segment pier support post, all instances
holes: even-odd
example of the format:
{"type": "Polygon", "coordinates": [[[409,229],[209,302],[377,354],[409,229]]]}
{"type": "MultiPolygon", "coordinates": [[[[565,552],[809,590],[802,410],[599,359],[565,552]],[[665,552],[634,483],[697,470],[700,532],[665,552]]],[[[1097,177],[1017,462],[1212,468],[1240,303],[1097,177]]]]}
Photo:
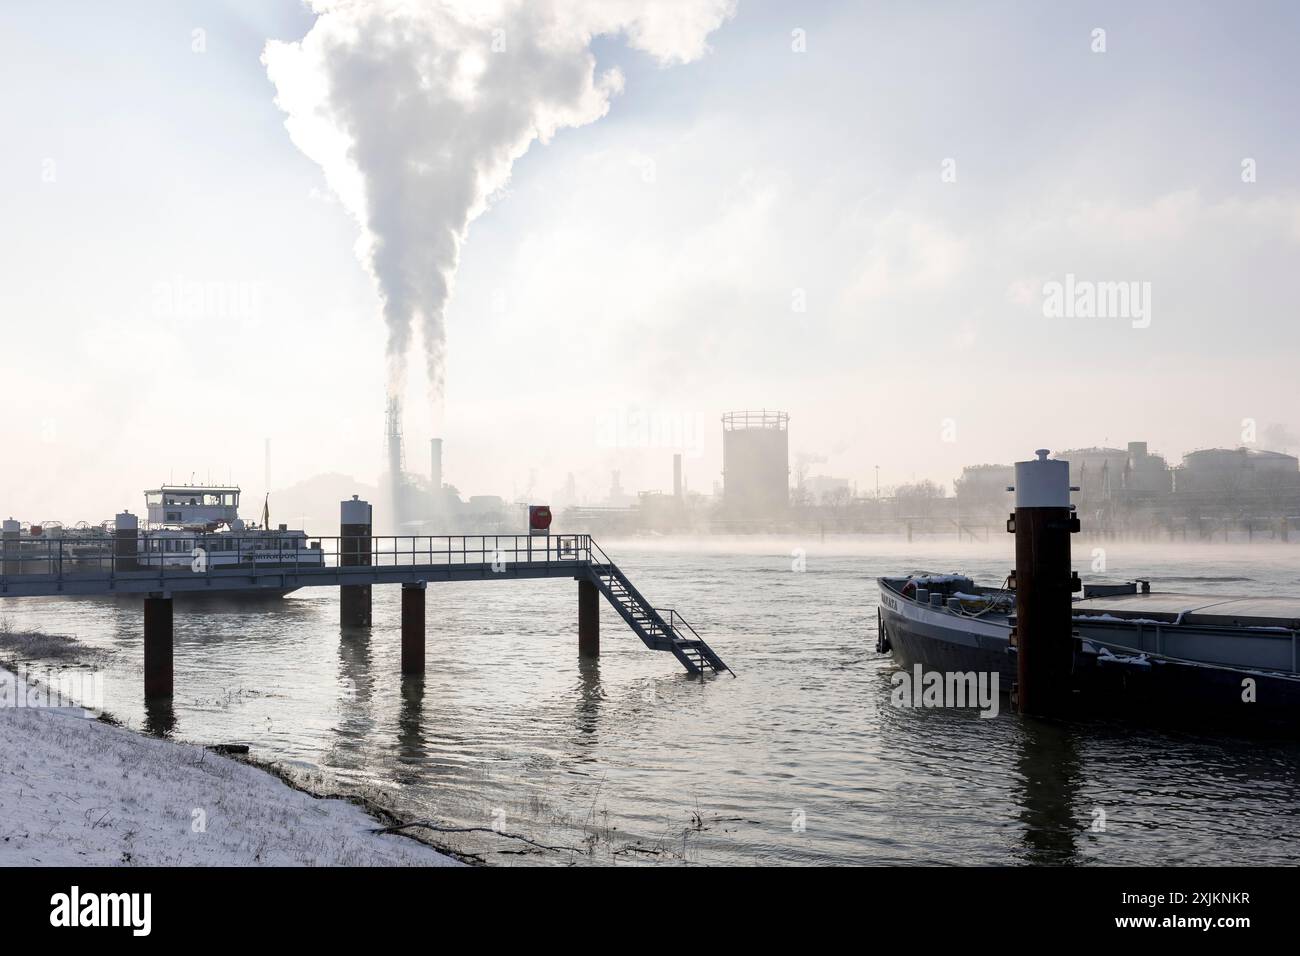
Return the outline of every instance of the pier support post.
{"type": "Polygon", "coordinates": [[[401,674],[406,675],[422,675],[425,670],[426,629],[426,600],[427,586],[425,581],[415,583],[403,583],[401,587],[401,674]]]}
{"type": "Polygon", "coordinates": [[[594,583],[585,579],[578,579],[578,622],[579,656],[598,657],[600,652],[599,613],[599,591],[594,583]]]}
{"type": "MultiPolygon", "coordinates": [[[[351,500],[341,502],[341,515],[339,553],[338,558],[340,567],[370,566],[372,562],[372,509],[370,504],[354,495],[351,500]]],[[[359,585],[341,585],[340,590],[340,624],[346,628],[366,628],[371,625],[372,613],[371,584],[359,585]]]]}
{"type": "Polygon", "coordinates": [[[1069,703],[1073,653],[1071,597],[1077,580],[1072,574],[1070,536],[1080,525],[1070,506],[1069,463],[1063,460],[1047,460],[1048,450],[1039,449],[1036,460],[1015,463],[1015,512],[1007,526],[1015,535],[1016,567],[1015,571],[1016,619],[1014,634],[1017,650],[1017,700],[1019,712],[1043,717],[1062,713],[1069,703]]]}
{"type": "Polygon", "coordinates": [[[146,596],[144,603],[144,695],[146,700],[171,698],[173,694],[173,601],[170,593],[157,593],[146,596]]]}
{"type": "Polygon", "coordinates": [[[115,516],[114,550],[114,569],[121,572],[134,571],[138,569],[139,538],[138,517],[126,511],[115,516]]]}
{"type": "Polygon", "coordinates": [[[16,520],[10,518],[3,521],[0,546],[3,550],[3,562],[0,566],[0,574],[6,576],[20,572],[20,565],[17,559],[20,549],[21,524],[16,520]]]}

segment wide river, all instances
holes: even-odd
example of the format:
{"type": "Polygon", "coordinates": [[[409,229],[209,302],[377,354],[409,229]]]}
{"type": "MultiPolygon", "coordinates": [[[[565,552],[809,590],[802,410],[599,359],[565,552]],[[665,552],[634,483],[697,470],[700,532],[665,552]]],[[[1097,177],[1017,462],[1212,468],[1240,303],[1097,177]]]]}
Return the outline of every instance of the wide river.
{"type": "MultiPolygon", "coordinates": [[[[882,863],[1293,864],[1300,860],[1300,745],[1100,723],[1062,725],[1026,720],[1006,710],[989,720],[970,710],[902,709],[891,704],[891,660],[874,653],[878,574],[961,570],[983,583],[999,583],[1011,566],[1011,538],[983,544],[849,539],[659,539],[601,543],[650,601],[680,610],[738,675],[692,679],[669,654],[648,651],[602,600],[602,655],[597,662],[577,657],[575,584],[570,580],[431,584],[428,593],[428,673],[421,681],[399,675],[399,588],[375,587],[374,626],[368,638],[340,634],[337,590],[308,588],[272,604],[176,604],[174,713],[147,712],[143,700],[140,601],[13,599],[0,603],[0,625],[74,636],[84,647],[81,658],[104,673],[104,709],[125,723],[201,743],[247,742],[256,758],[277,763],[316,788],[376,795],[408,817],[486,832],[438,835],[439,842],[496,864],[645,863],[882,863]],[[524,836],[553,849],[541,850],[505,834],[524,836]]],[[[1106,578],[1151,577],[1155,590],[1294,595],[1300,587],[1300,548],[1281,544],[1165,547],[1108,545],[1106,578]]],[[[1076,539],[1076,569],[1091,579],[1092,544],[1076,539]]]]}

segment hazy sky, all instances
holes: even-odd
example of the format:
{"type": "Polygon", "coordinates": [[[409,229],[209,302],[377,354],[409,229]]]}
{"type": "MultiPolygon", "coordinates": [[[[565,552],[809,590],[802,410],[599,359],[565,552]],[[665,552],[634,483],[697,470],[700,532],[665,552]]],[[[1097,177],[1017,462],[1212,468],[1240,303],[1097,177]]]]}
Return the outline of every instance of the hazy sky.
{"type": "MultiPolygon", "coordinates": [[[[824,457],[809,470],[856,479],[862,489],[926,477],[949,485],[963,464],[1030,457],[1031,450],[1144,440],[1174,460],[1193,447],[1240,444],[1249,418],[1261,445],[1300,450],[1295,273],[1300,251],[1300,150],[1297,145],[1300,8],[1290,3],[782,3],[741,0],[698,61],[666,67],[616,36],[596,39],[597,71],[617,66],[624,80],[605,117],[532,146],[467,235],[446,320],[445,477],[463,492],[545,497],[573,471],[580,493],[603,496],[617,467],[627,490],[670,488],[673,445],[684,445],[688,484],[705,491],[721,476],[719,414],[740,407],[789,411],[792,452],[824,457]],[[1045,315],[1044,283],[1135,283],[1146,313],[1138,316],[1045,315]]],[[[272,487],[333,470],[373,483],[382,467],[386,334],[375,285],[355,253],[358,226],[290,136],[261,56],[268,41],[302,39],[315,16],[297,2],[9,2],[0,7],[0,314],[7,413],[0,417],[0,511],[25,519],[103,520],[167,477],[239,481],[253,498],[263,488],[263,439],[272,439],[272,487]]],[[[426,472],[432,423],[422,361],[413,358],[407,388],[407,463],[426,472]]]]}

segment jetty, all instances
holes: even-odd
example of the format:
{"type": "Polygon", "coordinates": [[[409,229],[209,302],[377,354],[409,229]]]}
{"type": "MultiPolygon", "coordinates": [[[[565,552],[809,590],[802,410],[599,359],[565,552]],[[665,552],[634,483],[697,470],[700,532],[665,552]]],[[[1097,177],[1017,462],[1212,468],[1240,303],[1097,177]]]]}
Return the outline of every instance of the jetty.
{"type": "Polygon", "coordinates": [[[93,553],[54,536],[44,541],[22,540],[6,531],[0,543],[0,598],[143,596],[144,683],[146,700],[173,696],[173,601],[175,595],[275,595],[306,587],[340,588],[340,624],[346,629],[369,629],[371,622],[371,588],[384,585],[401,586],[401,670],[404,675],[421,674],[425,668],[425,597],[427,586],[445,582],[504,582],[552,578],[576,580],[578,587],[578,648],[581,656],[600,656],[599,598],[603,596],[649,650],[671,653],[692,676],[731,670],[676,609],[655,607],[589,534],[456,535],[380,536],[372,534],[372,512],[369,503],[355,498],[341,503],[340,535],[284,540],[269,554],[264,539],[224,533],[221,538],[225,562],[210,561],[200,532],[179,542],[175,549],[192,557],[188,564],[146,561],[149,531],[139,531],[132,515],[121,515],[111,545],[93,553]]]}

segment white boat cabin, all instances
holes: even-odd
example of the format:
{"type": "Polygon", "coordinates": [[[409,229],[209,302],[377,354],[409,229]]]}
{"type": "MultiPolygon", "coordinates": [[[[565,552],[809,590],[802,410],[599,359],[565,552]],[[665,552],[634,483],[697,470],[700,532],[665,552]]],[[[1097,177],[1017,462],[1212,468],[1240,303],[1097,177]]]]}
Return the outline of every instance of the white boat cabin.
{"type": "Polygon", "coordinates": [[[232,528],[239,519],[238,509],[241,490],[237,487],[165,485],[160,488],[146,491],[147,519],[151,525],[192,529],[215,529],[222,525],[232,528]]]}
{"type": "Polygon", "coordinates": [[[274,529],[243,521],[238,514],[240,488],[236,486],[165,485],[145,492],[149,526],[140,536],[139,559],[144,566],[189,566],[196,571],[226,567],[318,567],[325,564],[319,540],[310,540],[303,530],[289,530],[285,524],[274,529]]]}

